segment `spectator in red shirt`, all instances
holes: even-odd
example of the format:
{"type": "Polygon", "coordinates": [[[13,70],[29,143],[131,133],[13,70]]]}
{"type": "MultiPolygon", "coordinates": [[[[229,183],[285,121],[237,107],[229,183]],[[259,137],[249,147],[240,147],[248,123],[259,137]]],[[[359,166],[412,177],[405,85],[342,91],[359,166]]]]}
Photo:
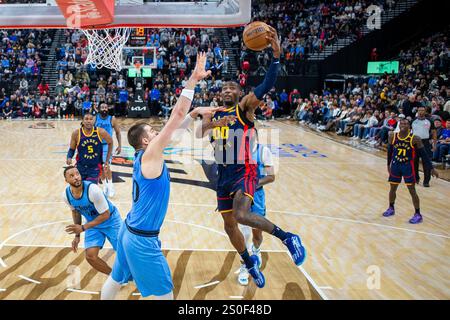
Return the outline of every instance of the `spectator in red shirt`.
{"type": "Polygon", "coordinates": [[[48,95],[49,93],[49,88],[48,84],[46,84],[44,80],[38,85],[39,94],[40,93],[42,95],[48,95]]]}
{"type": "Polygon", "coordinates": [[[41,110],[37,104],[34,104],[34,105],[32,109],[32,114],[33,118],[41,118],[42,114],[41,110]]]}

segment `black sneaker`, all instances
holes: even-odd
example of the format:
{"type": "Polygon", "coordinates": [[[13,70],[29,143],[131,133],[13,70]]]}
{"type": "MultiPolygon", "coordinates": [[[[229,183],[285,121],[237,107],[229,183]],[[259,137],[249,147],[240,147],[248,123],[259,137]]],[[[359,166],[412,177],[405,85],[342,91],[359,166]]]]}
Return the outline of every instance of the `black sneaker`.
{"type": "Polygon", "coordinates": [[[428,183],[423,183],[423,187],[429,188],[430,186],[430,184],[428,183]]]}

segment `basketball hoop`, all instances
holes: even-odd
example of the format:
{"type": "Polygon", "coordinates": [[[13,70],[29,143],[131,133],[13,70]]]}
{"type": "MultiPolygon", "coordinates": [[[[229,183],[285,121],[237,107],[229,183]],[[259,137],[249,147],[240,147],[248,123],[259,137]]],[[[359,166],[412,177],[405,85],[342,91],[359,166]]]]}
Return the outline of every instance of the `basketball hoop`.
{"type": "Polygon", "coordinates": [[[119,71],[122,69],[122,50],[128,39],[131,32],[131,28],[114,28],[112,29],[81,29],[84,34],[87,38],[89,43],[89,52],[85,64],[90,64],[97,68],[103,68],[113,69],[119,71]]]}

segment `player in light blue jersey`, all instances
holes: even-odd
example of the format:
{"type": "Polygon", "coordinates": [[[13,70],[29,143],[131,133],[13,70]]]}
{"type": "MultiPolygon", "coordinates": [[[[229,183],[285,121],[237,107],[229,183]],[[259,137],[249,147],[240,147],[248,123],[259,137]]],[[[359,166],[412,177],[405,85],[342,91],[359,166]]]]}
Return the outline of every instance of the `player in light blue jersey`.
{"type": "Polygon", "coordinates": [[[107,238],[115,250],[116,248],[118,234],[122,221],[120,214],[116,207],[107,199],[98,185],[87,181],[82,181],[80,173],[76,167],[72,166],[68,166],[64,171],[64,177],[69,186],[67,186],[63,194],[63,198],[65,202],[72,210],[73,224],[66,227],[66,232],[76,235],[72,243],[72,248],[76,253],[80,239],[80,234],[85,232],[85,241],[86,259],[89,264],[97,270],[108,275],[111,273],[111,269],[103,259],[99,258],[99,251],[102,249],[107,238]],[[82,216],[86,223],[82,224],[82,216]]]}
{"type": "MultiPolygon", "coordinates": [[[[115,149],[116,154],[120,154],[122,145],[121,139],[120,128],[118,124],[117,120],[114,116],[108,115],[108,105],[105,103],[100,103],[100,112],[96,115],[95,122],[95,126],[99,128],[103,128],[113,139],[113,131],[115,132],[118,143],[118,147],[115,149]]],[[[113,184],[112,177],[112,171],[110,166],[112,162],[112,154],[109,159],[107,158],[108,150],[108,146],[106,141],[102,141],[103,153],[103,163],[109,163],[109,166],[106,166],[102,172],[101,178],[103,185],[103,190],[105,194],[110,198],[114,197],[115,191],[113,184]]]]}
{"type": "Polygon", "coordinates": [[[200,53],[197,57],[196,66],[180,97],[177,102],[167,123],[159,134],[149,125],[145,123],[139,123],[132,126],[129,130],[127,135],[129,144],[136,150],[133,168],[133,178],[132,207],[120,229],[117,245],[117,253],[112,272],[103,286],[100,299],[114,299],[122,284],[127,283],[132,277],[143,298],[154,296],[158,299],[173,299],[173,284],[170,269],[161,249],[161,243],[158,236],[167,212],[170,193],[170,175],[163,158],[163,151],[170,142],[175,131],[179,129],[184,121],[193,99],[194,89],[198,82],[210,75],[211,71],[205,71],[206,53],[200,53]]]}
{"type": "MultiPolygon", "coordinates": [[[[258,143],[256,153],[254,157],[257,161],[258,184],[254,196],[254,201],[251,207],[251,212],[264,217],[266,216],[266,203],[264,186],[275,181],[275,174],[273,157],[271,152],[268,147],[258,143]]],[[[262,263],[261,246],[263,239],[263,232],[259,229],[252,229],[250,226],[240,225],[241,230],[244,236],[246,245],[250,242],[250,238],[252,238],[251,252],[259,258],[259,267],[261,268],[262,263]]],[[[238,282],[242,285],[246,286],[248,283],[249,274],[247,269],[245,263],[242,263],[238,277],[238,282]]]]}

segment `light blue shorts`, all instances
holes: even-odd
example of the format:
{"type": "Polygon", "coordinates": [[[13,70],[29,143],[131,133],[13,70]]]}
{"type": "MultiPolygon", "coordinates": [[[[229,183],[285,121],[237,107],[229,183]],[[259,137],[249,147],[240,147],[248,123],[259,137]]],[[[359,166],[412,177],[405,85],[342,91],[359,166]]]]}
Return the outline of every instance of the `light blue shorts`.
{"type": "Polygon", "coordinates": [[[114,249],[117,250],[117,243],[119,231],[120,227],[122,223],[122,220],[118,211],[116,211],[110,218],[107,222],[108,226],[102,227],[102,224],[93,228],[86,230],[85,235],[84,245],[86,249],[94,247],[98,247],[103,248],[106,238],[108,239],[114,249]]]}
{"type": "Polygon", "coordinates": [[[266,215],[266,214],[265,193],[263,188],[256,190],[256,192],[254,194],[254,199],[253,204],[251,208],[251,212],[264,216],[266,215]]]}
{"type": "Polygon", "coordinates": [[[173,285],[170,268],[161,250],[161,243],[158,237],[144,237],[130,232],[124,221],[119,232],[119,236],[117,244],[117,255],[113,266],[111,275],[114,281],[122,284],[126,283],[132,279],[134,280],[138,289],[143,297],[147,297],[152,295],[159,296],[165,295],[173,291],[173,285]]]}

